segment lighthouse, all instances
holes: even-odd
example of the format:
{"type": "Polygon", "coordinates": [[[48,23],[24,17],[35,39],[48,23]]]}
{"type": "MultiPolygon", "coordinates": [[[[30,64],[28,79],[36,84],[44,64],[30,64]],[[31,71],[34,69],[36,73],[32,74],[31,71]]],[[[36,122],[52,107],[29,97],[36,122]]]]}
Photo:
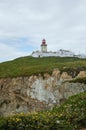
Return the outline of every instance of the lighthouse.
{"type": "Polygon", "coordinates": [[[41,52],[47,52],[47,47],[46,40],[44,38],[42,41],[41,48],[41,52]]]}

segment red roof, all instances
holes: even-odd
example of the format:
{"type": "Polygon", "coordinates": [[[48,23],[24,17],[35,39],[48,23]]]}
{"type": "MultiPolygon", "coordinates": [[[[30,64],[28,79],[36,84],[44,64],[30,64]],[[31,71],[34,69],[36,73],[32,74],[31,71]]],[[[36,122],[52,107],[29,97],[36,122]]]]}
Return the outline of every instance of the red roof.
{"type": "Polygon", "coordinates": [[[43,47],[43,45],[47,46],[45,38],[44,40],[43,38],[41,46],[42,45],[43,47]]]}

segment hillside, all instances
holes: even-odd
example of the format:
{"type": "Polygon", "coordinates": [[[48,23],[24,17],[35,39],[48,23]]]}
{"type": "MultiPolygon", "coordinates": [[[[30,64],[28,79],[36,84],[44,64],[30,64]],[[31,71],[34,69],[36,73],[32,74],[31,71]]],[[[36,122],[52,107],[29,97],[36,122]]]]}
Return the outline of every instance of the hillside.
{"type": "Polygon", "coordinates": [[[2,130],[6,129],[10,130],[11,129],[15,129],[36,130],[52,130],[50,129],[59,130],[79,130],[79,128],[86,127],[86,109],[85,111],[86,105],[86,59],[73,58],[69,57],[49,57],[35,58],[29,56],[25,57],[18,58],[14,60],[2,63],[0,63],[0,129],[2,130]],[[69,98],[69,97],[73,95],[74,95],[73,97],[69,98]],[[64,104],[60,106],[63,102],[65,102],[64,104]],[[14,114],[16,115],[12,116],[10,116],[14,114]],[[29,111],[29,114],[25,114],[28,113],[29,111]],[[5,117],[8,116],[10,117],[5,117]]]}
{"type": "Polygon", "coordinates": [[[82,69],[86,70],[86,59],[82,59],[70,57],[47,57],[39,58],[35,58],[28,56],[27,57],[23,57],[15,59],[11,61],[0,63],[0,75],[1,79],[3,77],[12,77],[25,76],[29,76],[33,74],[37,74],[47,72],[51,73],[51,72],[54,68],[58,68],[62,70],[63,71],[70,71],[77,70],[77,71],[82,69]]]}

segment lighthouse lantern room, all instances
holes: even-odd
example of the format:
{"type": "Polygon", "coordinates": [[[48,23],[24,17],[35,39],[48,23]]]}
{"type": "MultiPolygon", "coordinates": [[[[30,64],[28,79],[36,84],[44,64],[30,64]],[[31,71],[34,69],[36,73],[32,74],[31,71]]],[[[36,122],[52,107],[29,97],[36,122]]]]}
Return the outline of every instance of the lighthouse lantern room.
{"type": "Polygon", "coordinates": [[[47,52],[47,47],[46,40],[44,38],[42,41],[41,48],[41,52],[47,52]]]}

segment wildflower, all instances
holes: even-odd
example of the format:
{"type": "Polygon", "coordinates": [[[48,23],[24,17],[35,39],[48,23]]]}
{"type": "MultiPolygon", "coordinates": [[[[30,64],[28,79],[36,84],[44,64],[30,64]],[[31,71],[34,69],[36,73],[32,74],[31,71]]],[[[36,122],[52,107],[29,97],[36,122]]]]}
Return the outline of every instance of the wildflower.
{"type": "Polygon", "coordinates": [[[61,122],[58,120],[55,122],[58,124],[61,122]]]}

